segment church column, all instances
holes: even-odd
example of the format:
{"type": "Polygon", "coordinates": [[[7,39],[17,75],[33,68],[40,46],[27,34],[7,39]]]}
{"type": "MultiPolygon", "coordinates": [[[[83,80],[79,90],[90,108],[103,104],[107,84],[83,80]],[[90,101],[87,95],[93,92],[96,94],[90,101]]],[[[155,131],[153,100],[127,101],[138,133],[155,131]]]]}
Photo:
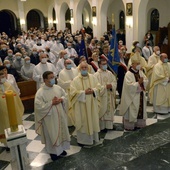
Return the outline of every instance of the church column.
{"type": "Polygon", "coordinates": [[[99,9],[97,5],[97,3],[98,5],[97,0],[92,0],[92,21],[93,33],[93,37],[97,37],[98,35],[98,26],[99,28],[98,23],[97,17],[98,19],[99,16],[99,9]]]}
{"type": "MultiPolygon", "coordinates": [[[[70,0],[70,11],[71,19],[70,24],[71,22],[71,27],[72,33],[75,33],[78,28],[77,27],[77,23],[76,18],[75,14],[76,16],[75,10],[77,9],[75,7],[76,5],[74,1],[75,0],[70,0]]],[[[79,14],[80,16],[82,15],[80,14],[79,14]]]]}
{"type": "Polygon", "coordinates": [[[131,47],[134,40],[134,19],[135,21],[134,15],[135,17],[134,13],[135,9],[134,11],[135,7],[134,6],[133,0],[125,0],[127,1],[123,3],[125,3],[126,11],[125,9],[126,13],[125,11],[126,19],[125,23],[126,33],[126,42],[127,52],[130,53],[131,51],[131,47]]]}
{"type": "Polygon", "coordinates": [[[66,9],[65,8],[61,9],[62,5],[61,7],[61,4],[57,4],[60,3],[55,0],[55,6],[56,16],[56,20],[57,30],[64,30],[66,26],[65,25],[65,15],[66,9]]]}
{"type": "Polygon", "coordinates": [[[25,3],[19,0],[18,1],[18,12],[19,16],[18,14],[20,20],[21,30],[24,30],[25,32],[26,28],[25,16],[23,3],[25,3]]]}

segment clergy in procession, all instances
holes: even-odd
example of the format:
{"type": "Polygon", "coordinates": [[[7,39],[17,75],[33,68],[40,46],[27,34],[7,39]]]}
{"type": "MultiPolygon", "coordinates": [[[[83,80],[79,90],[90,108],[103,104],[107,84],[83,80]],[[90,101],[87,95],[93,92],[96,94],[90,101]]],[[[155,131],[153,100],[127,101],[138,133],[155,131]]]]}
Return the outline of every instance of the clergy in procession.
{"type": "Polygon", "coordinates": [[[79,59],[79,64],[77,68],[78,68],[78,71],[80,71],[80,65],[82,62],[86,62],[88,66],[88,73],[92,74],[96,73],[95,72],[93,68],[90,64],[88,64],[85,56],[80,56],[79,59]]]}
{"type": "Polygon", "coordinates": [[[41,86],[44,83],[43,78],[42,76],[45,71],[52,71],[54,74],[55,78],[57,77],[57,73],[56,69],[53,64],[47,62],[47,54],[43,53],[40,53],[40,63],[35,66],[33,72],[33,80],[36,81],[37,89],[38,90],[41,86]]]}
{"type": "MultiPolygon", "coordinates": [[[[140,57],[140,61],[141,69],[146,75],[148,65],[147,64],[146,60],[145,60],[143,56],[142,58],[142,53],[140,47],[135,47],[134,51],[135,52],[130,54],[132,55],[133,57],[134,53],[139,53],[140,57]]],[[[128,62],[128,67],[129,69],[132,64],[131,58],[131,56],[128,62]]]]}
{"type": "Polygon", "coordinates": [[[155,65],[156,64],[157,64],[160,59],[160,48],[157,46],[156,46],[153,48],[154,52],[148,59],[148,63],[147,72],[146,76],[147,76],[149,82],[148,83],[147,89],[148,91],[150,87],[150,83],[152,75],[153,69],[155,65]]]}
{"type": "Polygon", "coordinates": [[[67,101],[67,97],[65,91],[60,86],[56,85],[55,84],[55,78],[54,73],[50,71],[45,71],[42,76],[45,84],[37,91],[35,98],[35,123],[36,133],[37,133],[42,136],[41,137],[41,142],[46,145],[45,146],[47,153],[49,153],[53,161],[57,160],[60,156],[64,156],[68,153],[64,150],[68,150],[70,147],[70,138],[68,129],[67,124],[67,117],[65,111],[65,104],[67,101]]]}
{"type": "MultiPolygon", "coordinates": [[[[69,109],[70,101],[70,84],[74,78],[78,75],[78,73],[77,69],[73,68],[73,66],[71,60],[72,59],[68,59],[64,61],[65,68],[59,73],[58,81],[58,85],[64,89],[68,96],[66,97],[68,97],[68,101],[66,109],[66,112],[69,116],[70,112],[69,114],[70,111],[69,109]]],[[[68,126],[72,126],[72,124],[70,119],[68,116],[68,126]]]]}
{"type": "Polygon", "coordinates": [[[10,83],[7,82],[4,71],[5,67],[4,66],[0,66],[0,142],[5,143],[6,145],[5,133],[4,131],[5,129],[10,127],[9,122],[8,114],[7,105],[5,97],[5,91],[10,90],[12,90],[16,95],[14,97],[15,106],[17,115],[18,126],[22,124],[22,116],[24,112],[24,108],[20,98],[18,94],[15,90],[10,83]]]}
{"type": "Polygon", "coordinates": [[[153,103],[153,108],[155,113],[168,114],[170,111],[170,64],[168,61],[168,57],[166,53],[162,53],[160,56],[160,59],[158,63],[154,66],[151,80],[150,87],[149,95],[150,99],[150,103],[153,103]]]}
{"type": "Polygon", "coordinates": [[[100,100],[102,104],[102,106],[99,113],[100,123],[100,130],[111,129],[113,129],[114,114],[115,110],[116,93],[117,81],[115,75],[113,74],[108,70],[107,69],[107,62],[105,58],[100,57],[99,64],[100,69],[98,69],[96,73],[94,75],[98,80],[100,84],[101,84],[103,88],[100,92],[100,100]]]}
{"type": "Polygon", "coordinates": [[[77,136],[77,141],[79,144],[86,145],[94,145],[93,141],[98,142],[99,142],[99,137],[98,132],[100,131],[99,122],[99,117],[100,103],[98,99],[99,95],[99,91],[101,87],[96,78],[94,75],[88,73],[88,65],[86,62],[82,62],[79,67],[80,71],[79,75],[73,79],[73,80],[70,85],[70,109],[72,109],[72,113],[71,117],[74,124],[76,128],[77,136]]]}
{"type": "Polygon", "coordinates": [[[141,128],[146,126],[146,117],[147,119],[146,105],[147,101],[146,100],[146,95],[145,91],[148,81],[147,77],[145,75],[141,69],[140,61],[141,61],[139,53],[138,52],[131,56],[131,61],[132,63],[129,69],[125,75],[124,80],[123,88],[122,93],[120,108],[120,112],[118,113],[123,116],[123,120],[124,128],[127,130],[135,130],[135,128],[141,128]]]}

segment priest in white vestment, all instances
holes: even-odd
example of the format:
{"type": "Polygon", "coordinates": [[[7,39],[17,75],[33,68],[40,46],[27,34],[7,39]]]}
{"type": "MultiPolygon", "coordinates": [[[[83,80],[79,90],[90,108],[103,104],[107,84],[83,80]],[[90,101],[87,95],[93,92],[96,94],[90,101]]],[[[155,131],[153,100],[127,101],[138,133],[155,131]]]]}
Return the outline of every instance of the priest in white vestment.
{"type": "Polygon", "coordinates": [[[155,113],[168,114],[170,111],[170,63],[168,62],[168,58],[167,54],[163,53],[162,53],[159,61],[154,67],[151,80],[150,87],[149,95],[150,99],[150,103],[153,103],[153,108],[155,113]]]}
{"type": "Polygon", "coordinates": [[[45,71],[52,71],[54,73],[55,79],[57,76],[57,72],[53,64],[47,62],[47,54],[43,53],[41,53],[40,56],[40,63],[35,66],[33,72],[33,80],[36,81],[37,89],[38,90],[44,82],[42,76],[45,71]]]}
{"type": "Polygon", "coordinates": [[[148,81],[147,77],[145,75],[141,69],[140,61],[141,61],[139,53],[138,52],[131,56],[132,65],[131,66],[125,75],[124,80],[121,102],[120,106],[120,110],[119,114],[123,116],[123,120],[124,128],[127,130],[135,130],[135,128],[141,128],[146,126],[146,120],[147,116],[146,107],[146,95],[145,91],[148,81]]]}
{"type": "Polygon", "coordinates": [[[45,84],[37,91],[35,98],[35,125],[36,131],[40,136],[41,134],[41,140],[44,145],[45,143],[45,147],[47,151],[50,155],[52,160],[57,160],[59,156],[64,156],[68,153],[64,150],[68,150],[70,147],[70,138],[68,129],[67,124],[67,116],[65,112],[65,104],[67,100],[66,94],[64,90],[60,86],[56,85],[55,84],[55,77],[52,71],[47,71],[43,73],[43,79],[45,84]]]}
{"type": "Polygon", "coordinates": [[[98,82],[94,75],[88,73],[88,65],[85,61],[80,64],[80,72],[78,76],[73,79],[70,86],[70,94],[71,102],[70,109],[72,109],[72,113],[71,117],[74,124],[76,128],[77,134],[77,141],[79,144],[88,145],[94,145],[93,141],[98,142],[99,142],[99,137],[98,132],[100,131],[99,122],[99,116],[100,104],[99,99],[98,97],[101,86],[98,82]]]}
{"type": "MultiPolygon", "coordinates": [[[[146,60],[141,56],[141,49],[138,47],[136,47],[134,51],[136,53],[137,51],[140,55],[140,62],[141,68],[146,75],[148,65],[147,64],[146,60]]],[[[128,67],[129,69],[132,64],[131,57],[128,62],[128,67]]],[[[130,54],[133,55],[134,55],[134,53],[130,54]]]]}
{"type": "Polygon", "coordinates": [[[67,43],[67,48],[65,50],[67,53],[69,58],[73,61],[74,61],[74,59],[78,57],[78,55],[76,51],[72,46],[72,43],[67,43]]]}
{"type": "MultiPolygon", "coordinates": [[[[79,64],[77,68],[79,72],[80,70],[80,66],[81,62],[87,62],[86,57],[84,56],[80,56],[79,59],[79,64]]],[[[93,68],[89,63],[88,66],[88,73],[92,74],[96,73],[95,72],[93,68]]]]}
{"type": "Polygon", "coordinates": [[[117,81],[115,75],[113,74],[108,70],[107,69],[107,61],[101,58],[100,62],[99,60],[99,65],[100,69],[98,69],[96,73],[94,75],[98,80],[100,84],[101,84],[103,88],[100,92],[100,100],[102,104],[102,106],[99,113],[100,123],[100,130],[109,129],[113,129],[113,125],[115,109],[116,93],[117,81]]]}
{"type": "Polygon", "coordinates": [[[156,63],[157,64],[159,62],[160,58],[160,48],[157,46],[156,46],[153,48],[154,52],[149,58],[148,61],[147,74],[146,75],[147,77],[149,82],[148,83],[147,89],[148,91],[150,87],[150,83],[152,75],[153,69],[156,63]]]}
{"type": "Polygon", "coordinates": [[[54,42],[51,48],[51,52],[53,52],[56,57],[57,62],[59,58],[59,55],[60,51],[64,50],[64,45],[63,47],[62,42],[61,44],[59,39],[57,39],[55,43],[54,42]]]}
{"type": "MultiPolygon", "coordinates": [[[[73,68],[72,64],[71,59],[68,59],[64,61],[65,68],[59,73],[58,81],[58,85],[63,88],[66,92],[68,97],[68,101],[66,109],[66,113],[69,115],[72,113],[68,113],[72,110],[69,110],[70,100],[70,85],[72,81],[78,74],[78,73],[77,69],[73,68]]],[[[73,125],[68,115],[68,126],[72,126],[73,125]]]]}

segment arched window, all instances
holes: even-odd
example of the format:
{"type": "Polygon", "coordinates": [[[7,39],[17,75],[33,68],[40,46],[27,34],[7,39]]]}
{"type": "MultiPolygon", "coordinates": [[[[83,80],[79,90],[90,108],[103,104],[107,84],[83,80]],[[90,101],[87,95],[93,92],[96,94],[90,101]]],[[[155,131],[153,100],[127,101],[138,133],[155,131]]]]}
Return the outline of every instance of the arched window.
{"type": "Polygon", "coordinates": [[[28,12],[27,17],[27,27],[28,29],[37,27],[38,29],[42,26],[41,25],[40,17],[37,11],[33,10],[32,10],[28,12]]]}
{"type": "Polygon", "coordinates": [[[66,27],[70,29],[71,31],[71,26],[70,22],[71,18],[70,12],[70,8],[68,8],[65,14],[66,27]]]}
{"type": "Polygon", "coordinates": [[[121,29],[125,29],[125,15],[123,11],[121,11],[119,15],[119,28],[121,29]]]}
{"type": "Polygon", "coordinates": [[[156,9],[155,9],[151,12],[150,23],[150,30],[154,31],[158,31],[159,27],[159,11],[156,9]]]}
{"type": "Polygon", "coordinates": [[[17,35],[20,30],[21,29],[17,28],[18,24],[17,26],[17,21],[16,17],[13,13],[12,11],[7,10],[3,10],[1,11],[0,12],[0,33],[2,32],[6,32],[7,35],[11,37],[12,36],[17,35]]]}

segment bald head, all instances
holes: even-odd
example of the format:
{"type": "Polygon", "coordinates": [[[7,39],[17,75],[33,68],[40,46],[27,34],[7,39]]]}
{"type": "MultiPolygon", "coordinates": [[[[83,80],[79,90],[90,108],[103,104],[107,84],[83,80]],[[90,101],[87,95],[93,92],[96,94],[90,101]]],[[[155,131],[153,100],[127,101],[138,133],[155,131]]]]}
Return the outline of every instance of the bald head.
{"type": "Polygon", "coordinates": [[[155,46],[153,49],[155,54],[159,56],[160,54],[160,50],[159,46],[155,46]]]}
{"type": "Polygon", "coordinates": [[[80,63],[80,70],[88,70],[88,66],[87,62],[83,61],[80,63]]]}
{"type": "Polygon", "coordinates": [[[162,53],[160,56],[160,60],[164,63],[167,63],[168,61],[168,57],[166,53],[162,53]]]}

